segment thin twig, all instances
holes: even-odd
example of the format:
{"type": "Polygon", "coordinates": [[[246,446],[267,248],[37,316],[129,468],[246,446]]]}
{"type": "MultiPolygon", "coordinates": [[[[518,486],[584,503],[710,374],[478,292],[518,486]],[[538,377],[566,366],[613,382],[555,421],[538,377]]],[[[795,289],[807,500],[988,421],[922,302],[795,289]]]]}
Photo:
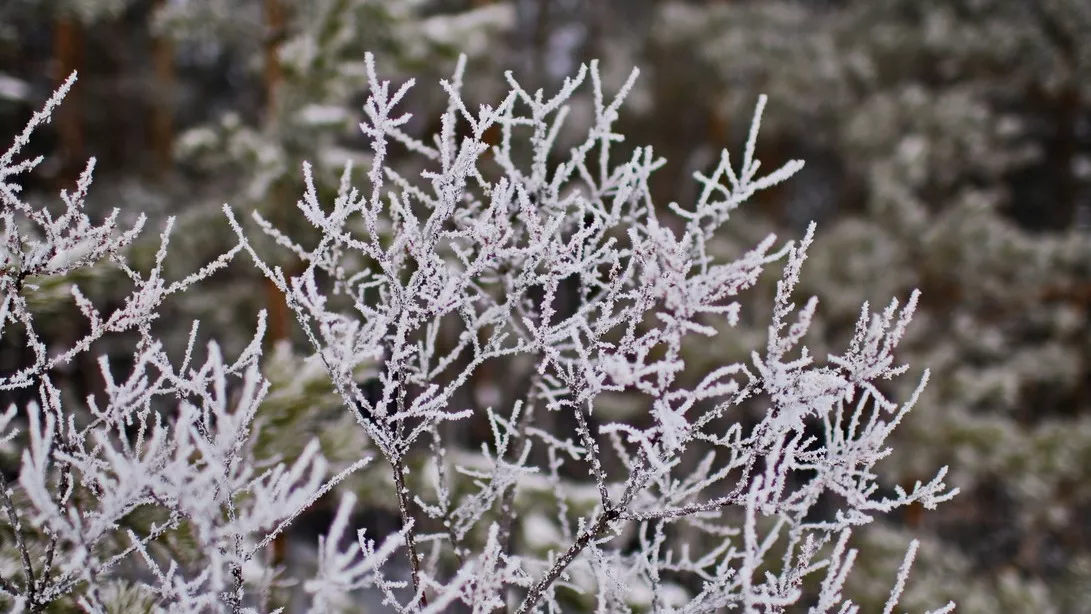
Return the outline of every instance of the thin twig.
{"type": "MultiPolygon", "coordinates": [[[[514,457],[522,447],[526,437],[526,432],[531,423],[538,395],[538,389],[541,384],[542,376],[536,373],[530,381],[530,388],[527,393],[523,411],[508,449],[514,457]]],[[[512,554],[511,535],[515,519],[514,500],[519,485],[515,484],[504,492],[500,507],[500,523],[498,539],[504,554],[512,554]]]]}
{"type": "Polygon", "coordinates": [[[21,557],[28,603],[33,606],[37,604],[37,593],[34,579],[35,575],[27,546],[21,531],[21,527],[15,506],[9,495],[9,487],[6,479],[0,471],[0,499],[6,511],[9,522],[15,534],[18,549],[21,557]]]}
{"type": "Polygon", "coordinates": [[[610,522],[620,517],[620,512],[616,509],[610,509],[603,512],[593,526],[583,532],[563,555],[556,561],[551,569],[532,587],[518,610],[516,614],[525,614],[531,610],[541,598],[545,591],[589,544],[605,530],[610,522]]]}
{"type": "Polygon", "coordinates": [[[420,578],[420,564],[416,549],[414,523],[409,507],[409,492],[405,484],[404,473],[405,467],[403,459],[399,456],[391,460],[395,486],[398,498],[400,512],[405,529],[405,539],[407,554],[410,562],[412,578],[414,589],[414,594],[420,596],[420,605],[427,606],[427,597],[422,586],[420,578]]]}

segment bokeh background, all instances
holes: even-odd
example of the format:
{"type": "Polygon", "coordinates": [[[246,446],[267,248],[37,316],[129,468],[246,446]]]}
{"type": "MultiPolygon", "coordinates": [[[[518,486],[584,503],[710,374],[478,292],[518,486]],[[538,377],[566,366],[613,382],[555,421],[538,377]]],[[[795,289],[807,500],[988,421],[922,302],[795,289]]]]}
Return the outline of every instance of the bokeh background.
{"type": "MultiPolygon", "coordinates": [[[[887,484],[911,484],[946,464],[962,494],[936,511],[912,510],[879,521],[856,536],[859,556],[850,591],[865,605],[882,603],[911,536],[924,543],[902,606],[914,611],[955,599],[965,613],[1091,613],[1091,62],[1091,1],[1078,0],[6,0],[0,3],[0,138],[11,138],[60,81],[79,70],[78,85],[32,148],[47,158],[26,187],[45,203],[73,184],[89,156],[98,160],[88,208],[151,216],[154,231],[167,215],[179,216],[170,262],[183,275],[225,250],[233,238],[219,209],[224,201],[306,232],[293,210],[303,185],[300,164],[309,159],[323,185],[333,185],[346,159],[368,166],[366,143],[356,128],[365,91],[363,52],[375,52],[382,73],[398,82],[415,76],[410,133],[427,134],[446,99],[437,81],[450,73],[459,52],[468,55],[467,103],[497,102],[507,90],[502,73],[511,69],[522,83],[553,89],[582,63],[598,57],[607,85],[617,88],[635,65],[642,74],[620,120],[627,147],[649,144],[670,163],[653,177],[657,203],[689,203],[697,196],[693,173],[713,168],[723,147],[739,152],[759,93],[769,95],[757,156],[770,168],[800,157],[807,167],[791,181],[745,205],[720,240],[728,256],[775,232],[784,239],[799,237],[811,219],[818,221],[817,240],[804,270],[803,291],[822,300],[808,344],[819,357],[846,344],[863,300],[879,306],[920,287],[924,298],[901,355],[917,375],[930,367],[932,379],[883,468],[887,484]]],[[[280,453],[302,445],[308,429],[321,436],[329,454],[350,457],[357,443],[336,426],[343,418],[318,373],[299,379],[304,348],[281,298],[241,259],[225,274],[171,304],[173,318],[202,318],[202,332],[219,337],[231,351],[249,338],[257,309],[270,309],[270,424],[293,425],[264,443],[280,453]]],[[[35,299],[50,323],[45,334],[60,345],[79,336],[81,324],[64,285],[77,282],[105,308],[115,296],[116,272],[94,270],[44,289],[35,299]]],[[[751,325],[689,350],[691,362],[709,365],[739,358],[763,341],[773,291],[767,283],[749,294],[746,313],[751,325]]],[[[75,404],[102,386],[93,354],[57,377],[75,404]]],[[[0,370],[11,371],[29,359],[16,334],[0,341],[0,370]]],[[[389,532],[397,522],[377,496],[360,513],[370,525],[389,532]]],[[[497,372],[486,371],[466,391],[468,405],[494,398],[497,372]]],[[[152,230],[131,256],[138,262],[154,257],[159,234],[152,230]]],[[[123,360],[132,347],[120,340],[96,349],[123,360]]],[[[162,329],[169,343],[182,343],[189,326],[162,329]]],[[[28,399],[27,391],[3,394],[3,405],[28,399]]],[[[473,450],[474,424],[466,424],[466,450],[473,450]]]]}

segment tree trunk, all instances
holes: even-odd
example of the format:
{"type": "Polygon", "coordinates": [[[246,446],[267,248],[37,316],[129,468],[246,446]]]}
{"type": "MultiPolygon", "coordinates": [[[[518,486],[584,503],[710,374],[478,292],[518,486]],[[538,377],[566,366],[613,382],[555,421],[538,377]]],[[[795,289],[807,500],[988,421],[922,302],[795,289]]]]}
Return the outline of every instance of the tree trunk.
{"type": "MultiPolygon", "coordinates": [[[[81,109],[79,105],[79,87],[71,90],[57,112],[57,131],[61,160],[61,169],[57,177],[59,183],[66,184],[78,177],[84,150],[84,139],[81,109]]],[[[62,14],[54,21],[54,77],[55,87],[60,85],[72,73],[83,67],[83,34],[79,23],[73,16],[62,14]]]]}

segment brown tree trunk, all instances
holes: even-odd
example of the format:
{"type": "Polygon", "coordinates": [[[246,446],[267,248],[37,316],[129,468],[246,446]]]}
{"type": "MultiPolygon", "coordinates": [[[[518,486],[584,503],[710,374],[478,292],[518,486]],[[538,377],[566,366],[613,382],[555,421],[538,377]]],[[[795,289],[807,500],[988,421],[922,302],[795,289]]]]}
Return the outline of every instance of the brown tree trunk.
{"type": "MultiPolygon", "coordinates": [[[[174,62],[174,50],[172,42],[166,35],[160,33],[153,38],[153,47],[152,51],[154,67],[155,81],[150,131],[151,147],[155,160],[155,171],[158,176],[162,176],[172,167],[173,131],[173,96],[175,83],[174,62]]],[[[167,0],[156,0],[154,14],[163,8],[167,0]]]]}
{"type": "MultiPolygon", "coordinates": [[[[73,88],[57,111],[57,131],[62,161],[61,170],[57,178],[60,183],[67,183],[78,177],[84,149],[84,139],[81,110],[79,104],[78,88],[73,88]]],[[[79,23],[73,16],[61,14],[54,22],[54,77],[55,86],[59,86],[69,75],[83,67],[83,34],[79,23]]]]}
{"type": "MultiPolygon", "coordinates": [[[[266,35],[264,46],[264,59],[265,119],[267,125],[277,120],[277,94],[283,80],[283,75],[278,56],[279,48],[286,31],[286,12],[281,0],[264,0],[266,35]]],[[[267,306],[269,313],[270,321],[269,334],[272,343],[289,337],[291,317],[284,294],[271,282],[267,280],[266,287],[267,306]]],[[[274,182],[269,197],[275,201],[285,200],[280,198],[283,191],[280,182],[274,182]]]]}
{"type": "MultiPolygon", "coordinates": [[[[279,47],[286,33],[286,12],[280,0],[264,0],[264,7],[266,31],[264,43],[264,64],[263,77],[265,93],[265,121],[269,124],[276,121],[278,100],[277,93],[284,78],[278,56],[279,47]]],[[[265,281],[266,302],[269,315],[269,340],[270,344],[289,338],[291,314],[287,304],[287,297],[270,280],[265,281]]],[[[279,565],[285,562],[287,551],[287,542],[286,533],[280,533],[271,544],[272,565],[279,565]]],[[[280,191],[278,182],[273,185],[271,198],[276,199],[280,191]]]]}
{"type": "Polygon", "coordinates": [[[275,117],[277,100],[277,91],[283,79],[283,75],[278,57],[279,47],[285,35],[286,27],[286,12],[280,0],[264,0],[266,31],[264,50],[264,81],[266,100],[266,117],[270,120],[275,117]]]}

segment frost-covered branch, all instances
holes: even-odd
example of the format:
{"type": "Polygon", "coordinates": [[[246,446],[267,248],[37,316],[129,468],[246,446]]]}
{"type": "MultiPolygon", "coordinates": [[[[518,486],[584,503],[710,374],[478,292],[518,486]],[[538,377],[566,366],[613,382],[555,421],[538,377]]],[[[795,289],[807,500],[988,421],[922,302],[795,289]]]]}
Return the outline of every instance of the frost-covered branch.
{"type": "MultiPolygon", "coordinates": [[[[801,342],[818,307],[814,299],[798,310],[791,297],[814,232],[777,250],[773,235],[734,262],[716,262],[708,242],[739,204],[799,171],[799,160],[763,175],[754,153],[764,99],[760,100],[739,167],[725,153],[713,174],[696,176],[705,188],[691,210],[671,202],[675,220],[662,219],[648,192],[648,175],[664,164],[645,146],[612,156],[624,138],[613,127],[636,73],[608,100],[595,62],[564,82],[556,95],[528,91],[509,73],[510,93],[495,105],[469,109],[461,97],[463,62],[442,86],[450,97],[437,134],[422,138],[406,131],[410,117],[395,110],[413,83],[396,87],[379,78],[368,58],[370,92],[361,127],[375,154],[366,173],[368,188],[355,188],[347,166],[332,205],[323,205],[308,169],[301,210],[322,238],[305,246],[255,213],[254,224],[307,265],[303,274],[289,277],[260,254],[230,209],[225,210],[242,246],[284,294],[349,410],[392,466],[414,594],[400,608],[435,608],[455,595],[476,609],[485,586],[500,592],[502,604],[521,594],[518,612],[554,611],[577,569],[590,569],[598,580],[660,587],[663,569],[690,576],[703,587],[686,610],[787,605],[802,598],[802,578],[852,555],[843,547],[821,557],[831,537],[872,520],[872,514],[919,502],[929,508],[953,496],[941,479],[884,494],[872,469],[888,452],[883,443],[916,399],[900,405],[884,397],[874,382],[904,373],[891,361],[917,301],[873,315],[865,308],[849,351],[818,365],[801,342]],[[728,362],[695,381],[687,375],[687,347],[740,323],[739,293],[755,285],[767,265],[787,260],[775,301],[767,346],[746,362],[728,362]],[[481,372],[496,369],[510,382],[533,378],[528,398],[514,397],[510,420],[484,407],[493,434],[476,455],[450,454],[440,424],[472,418],[479,409],[458,406],[481,372]],[[542,551],[510,542],[519,515],[541,513],[554,508],[559,536],[542,551]],[[479,565],[465,539],[476,531],[498,539],[503,575],[476,578],[464,589],[466,566],[479,565]],[[556,147],[574,104],[591,107],[583,141],[564,152],[556,147]],[[655,548],[606,555],[619,534],[655,530],[655,548]],[[599,416],[598,407],[614,396],[648,411],[619,422],[599,416]],[[407,470],[412,457],[427,458],[435,498],[426,497],[407,470]],[[362,394],[354,375],[362,363],[375,360],[382,364],[371,395],[362,394]],[[844,498],[847,508],[821,519],[812,512],[826,491],[844,498]],[[661,539],[668,525],[708,539],[672,544],[661,539]],[[754,406],[765,407],[760,421],[744,430],[736,416],[754,406]],[[559,471],[580,466],[590,481],[566,483],[559,471]],[[762,578],[755,575],[779,557],[783,564],[762,578]],[[391,145],[401,145],[414,164],[403,164],[391,145]],[[683,459],[693,450],[704,455],[697,467],[683,459]],[[431,557],[419,557],[417,544],[431,542],[431,557]],[[442,564],[446,552],[458,564],[455,573],[442,564]],[[433,439],[427,449],[417,443],[424,433],[433,439]]],[[[624,589],[595,587],[599,609],[627,608],[624,589]]]]}
{"type": "MultiPolygon", "coordinates": [[[[876,314],[865,304],[846,351],[819,362],[803,344],[819,304],[793,298],[815,229],[781,247],[772,235],[731,262],[715,257],[709,242],[746,199],[799,171],[799,160],[764,174],[755,153],[764,98],[760,100],[738,165],[725,153],[692,206],[654,204],[648,178],[665,163],[650,148],[627,143],[614,127],[636,72],[610,97],[594,62],[549,94],[529,91],[508,73],[509,94],[473,110],[462,99],[464,61],[441,86],[449,97],[436,135],[419,135],[400,106],[412,87],[383,81],[367,56],[369,91],[360,126],[374,154],[363,175],[347,164],[331,203],[307,165],[299,211],[316,232],[302,240],[256,212],[245,223],[223,207],[238,244],[188,276],[166,280],[172,221],[167,222],[148,272],[129,262],[128,251],[145,222],[121,231],[117,209],[97,223],[83,209],[93,165],[82,175],[59,215],[25,201],[15,180],[39,162],[14,159],[72,82],[66,84],[0,159],[4,257],[0,278],[0,335],[20,334],[30,348],[28,363],[0,376],[3,390],[37,390],[36,397],[9,410],[0,422],[3,445],[14,442],[13,415],[25,422],[17,484],[3,483],[0,504],[14,539],[6,551],[18,573],[0,576],[4,605],[38,611],[63,600],[93,612],[108,611],[103,585],[132,581],[155,612],[258,611],[285,569],[260,556],[327,493],[338,487],[342,501],[318,550],[317,570],[300,588],[316,612],[350,605],[357,590],[378,590],[389,609],[441,613],[458,601],[474,611],[558,612],[575,602],[608,613],[648,606],[660,611],[774,610],[811,600],[814,612],[854,610],[842,587],[856,555],[848,545],[850,531],[910,503],[931,508],[955,495],[943,482],[946,470],[911,487],[882,485],[877,472],[891,434],[918,400],[919,390],[903,403],[888,397],[880,382],[906,374],[894,358],[917,303],[917,294],[876,314]],[[258,454],[256,439],[273,385],[263,372],[264,311],[249,343],[233,362],[212,339],[200,349],[195,321],[184,348],[167,347],[161,338],[163,305],[222,270],[241,250],[282,294],[349,421],[369,443],[356,459],[334,470],[317,438],[300,444],[298,454],[258,454]],[[106,315],[71,281],[68,292],[87,329],[68,347],[48,347],[29,295],[41,281],[108,266],[128,285],[122,305],[106,315]],[[773,265],[782,266],[765,345],[746,358],[717,348],[716,341],[742,322],[740,297],[773,265]],[[356,472],[380,483],[402,523],[396,534],[342,544],[350,523],[356,472]],[[132,361],[97,360],[103,388],[78,402],[63,390],[56,369],[122,333],[133,333],[132,361]],[[287,270],[263,250],[281,247],[302,266],[287,270]],[[371,451],[384,458],[393,475],[370,466],[371,451]],[[716,363],[699,373],[695,347],[716,363]],[[569,125],[577,105],[588,111],[584,125],[569,125]],[[842,503],[831,511],[818,504],[828,494],[842,503]],[[273,242],[251,241],[250,223],[273,242]]],[[[912,546],[886,607],[895,607],[906,585],[912,546]]]]}

